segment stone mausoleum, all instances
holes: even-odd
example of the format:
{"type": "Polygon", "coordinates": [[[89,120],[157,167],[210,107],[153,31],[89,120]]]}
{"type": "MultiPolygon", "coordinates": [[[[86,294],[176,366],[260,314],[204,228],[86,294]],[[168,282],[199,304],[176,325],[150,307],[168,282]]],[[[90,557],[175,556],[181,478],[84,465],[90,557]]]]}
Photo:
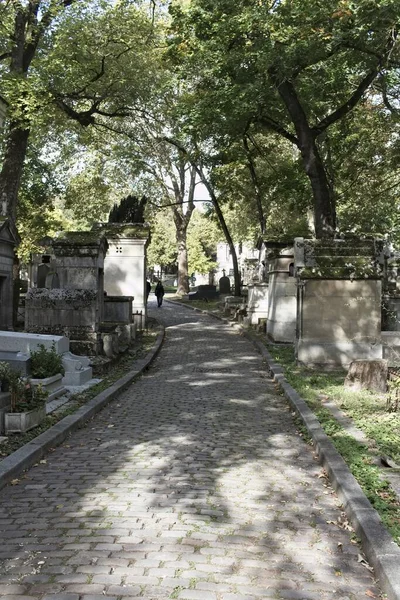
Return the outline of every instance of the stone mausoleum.
{"type": "Polygon", "coordinates": [[[132,312],[134,321],[140,329],[144,327],[147,315],[146,290],[146,251],[150,238],[150,229],[148,224],[142,223],[100,223],[95,225],[93,231],[104,235],[108,243],[108,248],[104,263],[104,290],[108,296],[115,297],[121,296],[126,297],[132,297],[132,312]]]}

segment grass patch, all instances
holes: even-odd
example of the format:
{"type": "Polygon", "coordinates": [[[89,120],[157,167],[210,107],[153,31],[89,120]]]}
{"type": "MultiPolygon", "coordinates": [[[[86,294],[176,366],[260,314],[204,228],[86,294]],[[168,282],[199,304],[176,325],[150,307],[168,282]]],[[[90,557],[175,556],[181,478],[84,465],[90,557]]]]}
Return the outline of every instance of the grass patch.
{"type": "Polygon", "coordinates": [[[372,463],[375,455],[389,455],[395,462],[400,464],[400,412],[388,413],[386,407],[386,398],[367,391],[355,392],[345,389],[343,385],[345,376],[345,371],[329,372],[318,372],[296,365],[293,347],[266,344],[271,355],[284,369],[286,379],[307,403],[319,420],[323,428],[347,464],[371,503],[378,512],[397,543],[400,545],[400,503],[388,482],[381,480],[381,470],[372,463]],[[332,400],[347,415],[352,418],[355,425],[362,430],[371,442],[370,448],[358,442],[338,423],[323,403],[328,400],[332,400]]]}
{"type": "Polygon", "coordinates": [[[102,381],[90,388],[80,393],[71,396],[67,405],[63,406],[52,414],[47,416],[41,424],[30,431],[23,434],[16,433],[8,435],[6,440],[0,444],[0,460],[23,446],[54,425],[66,416],[75,413],[77,409],[84,405],[93,398],[106,389],[134,368],[135,361],[144,357],[154,345],[156,338],[158,334],[158,330],[150,330],[144,332],[128,352],[120,357],[108,367],[103,375],[97,371],[96,377],[103,377],[102,381]]]}

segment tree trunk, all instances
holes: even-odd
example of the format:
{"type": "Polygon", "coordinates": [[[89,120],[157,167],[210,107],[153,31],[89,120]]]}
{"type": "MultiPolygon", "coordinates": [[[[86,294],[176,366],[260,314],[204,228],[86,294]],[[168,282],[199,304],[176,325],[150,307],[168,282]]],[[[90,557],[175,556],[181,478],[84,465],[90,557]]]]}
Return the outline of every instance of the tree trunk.
{"type": "Polygon", "coordinates": [[[196,167],[198,173],[209,194],[220,224],[230,249],[232,259],[234,274],[234,284],[235,296],[241,296],[241,280],[235,246],[234,244],[227,226],[217,198],[215,194],[212,186],[204,174],[202,168],[196,167]]]}
{"type": "Polygon", "coordinates": [[[306,173],[309,178],[311,184],[313,195],[315,230],[317,238],[332,237],[334,236],[336,225],[336,214],[332,191],[330,187],[322,159],[318,150],[316,142],[316,134],[309,125],[306,115],[298,98],[293,84],[289,81],[279,81],[274,73],[270,73],[278,91],[289,113],[297,134],[298,144],[306,173]]]}
{"type": "Polygon", "coordinates": [[[266,229],[266,219],[264,213],[262,202],[262,195],[257,174],[254,162],[252,156],[251,151],[249,147],[248,142],[246,135],[243,138],[243,142],[247,157],[248,165],[254,189],[259,223],[260,225],[260,232],[263,237],[266,229]]]}
{"type": "Polygon", "coordinates": [[[22,128],[15,122],[11,122],[2,168],[0,174],[0,195],[1,211],[3,215],[10,217],[15,223],[18,201],[18,193],[28,145],[29,132],[29,128],[22,128]]]}
{"type": "Polygon", "coordinates": [[[186,227],[177,228],[176,237],[177,241],[178,257],[178,280],[177,295],[183,295],[189,293],[189,283],[188,264],[187,241],[187,231],[186,227]]]}

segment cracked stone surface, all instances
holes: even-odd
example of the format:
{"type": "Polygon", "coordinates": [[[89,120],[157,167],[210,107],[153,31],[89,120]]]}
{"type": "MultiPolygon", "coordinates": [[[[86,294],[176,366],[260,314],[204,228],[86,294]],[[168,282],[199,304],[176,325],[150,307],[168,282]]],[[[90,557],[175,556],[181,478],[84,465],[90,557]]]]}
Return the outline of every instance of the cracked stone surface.
{"type": "Polygon", "coordinates": [[[0,492],[0,598],[19,600],[123,600],[140,599],[235,600],[270,598],[277,600],[352,600],[380,594],[369,569],[359,560],[360,548],[353,543],[336,498],[312,453],[297,431],[288,406],[267,377],[262,360],[250,342],[224,324],[204,315],[167,303],[160,309],[152,307],[150,313],[163,320],[167,328],[164,346],[150,370],[88,424],[17,481],[0,492]]]}

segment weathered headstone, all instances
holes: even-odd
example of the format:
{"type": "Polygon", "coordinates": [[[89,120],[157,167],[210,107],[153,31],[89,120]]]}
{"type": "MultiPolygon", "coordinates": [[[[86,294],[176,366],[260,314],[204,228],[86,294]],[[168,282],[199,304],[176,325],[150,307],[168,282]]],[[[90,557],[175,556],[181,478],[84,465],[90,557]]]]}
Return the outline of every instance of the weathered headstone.
{"type": "Polygon", "coordinates": [[[220,294],[230,294],[231,292],[231,286],[230,279],[225,274],[225,270],[223,270],[223,275],[219,280],[219,290],[220,294]]]}

